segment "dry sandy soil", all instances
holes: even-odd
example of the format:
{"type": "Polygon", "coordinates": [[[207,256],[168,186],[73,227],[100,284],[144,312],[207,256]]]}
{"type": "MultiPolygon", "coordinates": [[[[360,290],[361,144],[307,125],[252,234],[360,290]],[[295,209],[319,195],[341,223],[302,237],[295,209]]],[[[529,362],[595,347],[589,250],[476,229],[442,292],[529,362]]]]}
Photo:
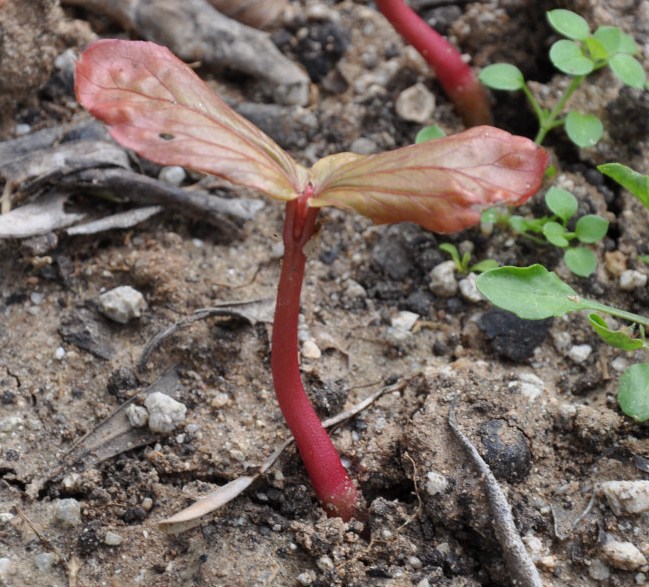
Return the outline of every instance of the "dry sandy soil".
{"type": "MultiPolygon", "coordinates": [[[[143,371],[136,367],[143,349],[152,336],[200,308],[274,296],[281,254],[282,206],[264,200],[252,219],[234,230],[169,209],[134,227],[75,237],[61,231],[33,240],[0,240],[0,585],[159,586],[490,586],[509,585],[511,576],[495,533],[482,478],[447,427],[450,402],[457,401],[457,420],[492,468],[512,508],[517,526],[546,586],[628,586],[649,583],[649,516],[615,511],[604,497],[595,495],[601,481],[648,479],[648,428],[623,416],[616,402],[619,369],[639,359],[603,345],[580,315],[545,322],[521,322],[461,295],[437,296],[429,288],[431,269],[448,259],[437,248],[442,240],[473,247],[475,259],[493,258],[504,264],[546,263],[585,296],[647,315],[647,288],[621,291],[618,277],[624,268],[649,273],[637,256],[647,253],[648,212],[624,192],[603,181],[594,165],[617,160],[649,174],[649,100],[646,93],[625,90],[605,71],[586,83],[574,103],[601,116],[607,131],[598,148],[578,151],[558,132],[546,143],[559,170],[555,181],[573,190],[583,212],[596,211],[611,219],[609,237],[595,247],[600,262],[596,274],[586,279],[569,274],[556,250],[520,241],[503,231],[486,236],[477,229],[442,238],[411,225],[374,227],[367,219],[333,210],[324,212],[317,246],[310,256],[302,302],[303,338],[310,341],[302,359],[303,377],[323,418],[347,409],[386,384],[403,383],[331,433],[367,503],[368,519],[349,523],[324,516],[293,447],[240,497],[178,537],[162,532],[158,523],[224,483],[255,471],[288,434],[272,391],[268,312],[251,322],[234,316],[213,317],[176,332],[155,349],[143,371]],[[80,440],[128,401],[140,406],[150,387],[172,368],[173,383],[165,388],[188,409],[184,422],[169,434],[142,434],[140,446],[126,450],[80,440]],[[141,317],[122,325],[99,312],[100,292],[124,285],[135,287],[147,301],[141,317]],[[612,550],[615,541],[635,547],[633,561],[612,550]],[[419,315],[413,329],[398,328],[406,310],[419,315]],[[573,351],[589,344],[585,358],[573,351]]],[[[205,78],[232,103],[245,103],[257,122],[304,164],[329,153],[354,149],[381,151],[412,142],[421,124],[404,120],[394,112],[398,95],[420,82],[437,98],[429,120],[454,133],[463,127],[425,63],[401,41],[369,2],[291,1],[283,21],[271,28],[273,38],[290,61],[302,61],[313,81],[307,107],[273,105],[262,84],[229,69],[205,78]]],[[[543,12],[559,5],[579,11],[593,24],[616,24],[635,36],[645,55],[649,50],[649,2],[628,0],[608,2],[508,0],[500,2],[420,3],[425,13],[469,55],[477,68],[500,60],[516,63],[548,100],[565,83],[546,61],[551,34],[543,12]]],[[[3,127],[7,141],[24,132],[77,123],[86,116],[75,102],[65,70],[51,69],[51,58],[69,48],[79,51],[94,36],[127,36],[118,23],[80,8],[66,7],[47,16],[51,36],[38,41],[56,49],[37,69],[33,47],[23,41],[34,85],[14,89],[19,99],[3,127]]],[[[496,125],[532,136],[535,122],[519,96],[493,95],[496,125]]],[[[66,209],[95,216],[129,209],[129,203],[96,198],[78,189],[66,209]]],[[[542,214],[541,196],[536,196],[522,212],[542,214]]],[[[135,161],[132,167],[156,176],[160,169],[135,161]]],[[[33,10],[53,10],[51,2],[34,2],[33,10]]],[[[32,26],[7,18],[3,26],[32,26]]],[[[6,15],[15,2],[0,3],[6,15]]]]}

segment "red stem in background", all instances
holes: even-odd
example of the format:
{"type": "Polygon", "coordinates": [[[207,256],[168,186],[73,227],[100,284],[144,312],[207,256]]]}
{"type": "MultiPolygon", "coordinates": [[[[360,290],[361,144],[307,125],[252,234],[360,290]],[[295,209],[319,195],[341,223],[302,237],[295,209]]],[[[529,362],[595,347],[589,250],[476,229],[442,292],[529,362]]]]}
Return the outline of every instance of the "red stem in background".
{"type": "Polygon", "coordinates": [[[298,322],[301,291],[306,259],[303,248],[313,234],[319,209],[306,206],[311,193],[309,189],[300,197],[287,203],[283,237],[284,249],[272,335],[271,367],[276,395],[281,409],[294,438],[300,454],[317,495],[329,515],[336,515],[348,520],[357,514],[356,506],[358,491],[343,466],[339,456],[305,392],[300,375],[298,359],[298,322]]]}
{"type": "Polygon", "coordinates": [[[400,35],[420,53],[431,66],[444,90],[455,105],[458,112],[467,126],[492,125],[492,114],[486,91],[484,87],[473,74],[469,66],[463,61],[460,53],[453,45],[435,31],[402,0],[376,0],[377,7],[400,35]]]}

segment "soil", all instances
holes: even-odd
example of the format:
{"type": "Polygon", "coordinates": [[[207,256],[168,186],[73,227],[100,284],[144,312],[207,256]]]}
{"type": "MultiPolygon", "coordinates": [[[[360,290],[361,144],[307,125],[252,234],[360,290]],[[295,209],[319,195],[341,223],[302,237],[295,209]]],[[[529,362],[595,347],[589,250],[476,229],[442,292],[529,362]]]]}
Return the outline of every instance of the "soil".
{"type": "MultiPolygon", "coordinates": [[[[142,350],[154,335],[201,307],[273,296],[280,268],[282,207],[268,201],[239,235],[214,231],[210,224],[169,210],[133,228],[90,235],[0,241],[0,584],[14,587],[39,585],[408,586],[494,586],[511,584],[480,476],[446,424],[451,403],[457,402],[457,420],[493,470],[512,508],[517,526],[547,586],[624,586],[649,582],[649,563],[624,560],[605,547],[613,541],[630,543],[649,558],[649,516],[614,511],[596,489],[603,480],[647,480],[648,428],[622,415],[616,400],[617,379],[623,367],[643,358],[604,346],[581,315],[541,322],[524,322],[459,294],[437,295],[430,290],[430,271],[448,258],[436,247],[447,240],[473,252],[473,257],[523,266],[542,261],[586,297],[646,315],[647,287],[623,291],[618,280],[624,268],[649,273],[637,256],[646,253],[647,211],[628,195],[602,179],[594,165],[615,160],[649,174],[649,100],[646,93],[624,89],[605,71],[589,79],[573,103],[601,116],[607,131],[595,149],[578,150],[558,131],[546,143],[559,170],[553,182],[571,190],[580,200],[580,213],[598,212],[612,221],[608,237],[596,246],[598,270],[590,279],[570,274],[556,250],[524,242],[501,230],[487,235],[478,228],[442,238],[412,225],[376,226],[359,216],[326,209],[317,245],[309,258],[302,301],[303,339],[312,341],[301,361],[305,382],[323,418],[352,406],[385,384],[404,383],[331,433],[368,505],[367,519],[348,523],[324,515],[293,447],[252,487],[197,527],[174,537],[161,531],[158,523],[226,482],[255,471],[288,434],[273,394],[269,365],[269,323],[222,317],[197,322],[161,343],[142,372],[136,368],[142,350]],[[136,448],[55,471],[66,453],[126,401],[141,404],[144,390],[174,365],[179,378],[175,397],[188,408],[183,425],[136,448]],[[140,318],[121,325],[99,313],[99,293],[126,284],[143,293],[147,306],[140,318]],[[419,315],[413,329],[397,327],[405,310],[419,315]],[[81,507],[61,521],[61,503],[81,507]]],[[[366,1],[295,0],[270,34],[285,54],[305,67],[313,80],[311,103],[305,108],[259,108],[255,121],[306,165],[327,154],[347,150],[380,151],[412,142],[420,126],[395,114],[396,97],[419,81],[435,95],[436,106],[428,121],[455,133],[463,127],[428,68],[366,1]]],[[[615,24],[634,36],[645,56],[649,48],[649,2],[628,0],[606,2],[509,0],[498,2],[419,3],[424,13],[480,66],[502,60],[516,63],[548,102],[565,83],[546,61],[551,33],[542,14],[558,5],[581,12],[592,24],[615,24]]],[[[52,72],[49,48],[39,77],[13,90],[21,96],[5,123],[9,134],[64,124],[85,116],[58,70],[52,72]]],[[[116,25],[79,8],[47,12],[52,47],[80,49],[93,34],[126,36],[116,25]]],[[[535,122],[519,96],[500,93],[493,96],[496,125],[532,136],[535,122]]],[[[207,79],[230,100],[264,103],[269,99],[254,81],[230,71],[207,79]]],[[[77,192],[71,204],[76,210],[113,207],[77,192]]],[[[542,197],[536,196],[521,212],[543,214],[542,197]]]]}

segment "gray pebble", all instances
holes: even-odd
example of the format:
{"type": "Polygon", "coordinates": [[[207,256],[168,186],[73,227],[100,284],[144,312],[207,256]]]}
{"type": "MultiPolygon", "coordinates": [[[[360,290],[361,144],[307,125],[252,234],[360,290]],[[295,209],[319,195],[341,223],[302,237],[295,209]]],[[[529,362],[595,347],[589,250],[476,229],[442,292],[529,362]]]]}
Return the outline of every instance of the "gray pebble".
{"type": "Polygon", "coordinates": [[[636,570],[648,563],[647,559],[637,547],[630,542],[624,541],[619,541],[614,539],[610,539],[602,546],[602,553],[604,557],[610,565],[618,569],[630,571],[636,570]]]}
{"type": "Polygon", "coordinates": [[[480,434],[485,451],[482,455],[496,477],[503,478],[512,483],[520,482],[526,477],[531,469],[531,453],[527,439],[520,429],[510,426],[504,419],[493,419],[480,426],[480,434]]]}
{"type": "Polygon", "coordinates": [[[367,155],[375,153],[378,151],[378,147],[376,143],[370,139],[364,137],[360,137],[355,139],[350,146],[350,151],[357,154],[363,155],[367,155]]]}
{"type": "Polygon", "coordinates": [[[144,404],[149,413],[149,428],[152,432],[161,433],[168,433],[172,431],[184,421],[187,409],[185,405],[165,394],[160,392],[154,392],[146,397],[144,404]]]}
{"type": "Polygon", "coordinates": [[[81,523],[81,507],[79,502],[73,498],[68,498],[66,499],[62,499],[55,503],[53,516],[53,520],[57,525],[68,528],[76,526],[81,523]]]}
{"type": "Polygon", "coordinates": [[[135,428],[140,428],[146,426],[149,416],[147,409],[144,407],[132,404],[126,408],[125,412],[131,426],[135,428]]]}
{"type": "Polygon", "coordinates": [[[24,422],[22,416],[8,416],[0,420],[0,434],[8,434],[14,431],[23,426],[24,422]]]}
{"type": "Polygon", "coordinates": [[[180,186],[185,180],[187,176],[186,171],[182,167],[178,166],[168,166],[162,168],[159,173],[158,178],[162,181],[169,184],[176,186],[180,186]]]}
{"type": "Polygon", "coordinates": [[[122,536],[116,533],[111,531],[107,531],[104,538],[104,543],[109,546],[118,546],[122,544],[123,540],[122,536]]]}
{"type": "Polygon", "coordinates": [[[147,306],[143,296],[140,292],[129,286],[121,286],[102,293],[99,298],[99,309],[102,314],[108,318],[119,323],[125,324],[135,318],[139,318],[147,306]]]}
{"type": "Polygon", "coordinates": [[[647,275],[636,270],[625,270],[621,275],[619,281],[621,289],[625,291],[631,291],[635,289],[645,287],[647,283],[647,275]]]}
{"type": "Polygon", "coordinates": [[[7,557],[2,557],[0,560],[0,585],[11,586],[11,577],[15,572],[14,566],[11,560],[7,557]]]}
{"type": "Polygon", "coordinates": [[[605,496],[613,512],[617,515],[634,514],[638,514],[649,511],[649,481],[644,480],[630,481],[608,481],[601,484],[600,489],[605,496]]]}
{"type": "Polygon", "coordinates": [[[52,552],[46,552],[38,554],[34,558],[34,564],[38,570],[44,573],[49,573],[54,565],[58,560],[58,555],[52,552]]]}
{"type": "Polygon", "coordinates": [[[582,344],[580,345],[574,345],[568,350],[567,355],[568,357],[578,364],[585,362],[591,354],[593,349],[590,345],[586,344],[582,344]]]}
{"type": "Polygon", "coordinates": [[[463,298],[469,302],[474,303],[478,303],[484,300],[482,295],[476,287],[476,283],[477,275],[474,273],[469,273],[466,278],[459,281],[459,289],[463,298]]]}
{"type": "Polygon", "coordinates": [[[441,263],[433,268],[429,275],[429,289],[436,295],[442,297],[452,297],[457,293],[458,285],[455,275],[455,263],[450,260],[441,263]]]}
{"type": "Polygon", "coordinates": [[[396,101],[395,106],[396,113],[401,119],[422,124],[430,119],[435,109],[435,97],[425,85],[421,83],[417,83],[401,92],[396,101]]]}

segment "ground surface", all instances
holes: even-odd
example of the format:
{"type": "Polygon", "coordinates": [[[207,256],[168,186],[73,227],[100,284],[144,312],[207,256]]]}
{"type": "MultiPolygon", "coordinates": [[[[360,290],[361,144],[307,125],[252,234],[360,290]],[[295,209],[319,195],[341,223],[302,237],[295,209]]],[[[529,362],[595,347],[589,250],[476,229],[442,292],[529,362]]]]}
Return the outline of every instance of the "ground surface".
{"type": "MultiPolygon", "coordinates": [[[[479,586],[508,585],[508,574],[494,532],[482,482],[446,425],[450,401],[458,399],[457,421],[492,465],[546,585],[603,586],[645,584],[649,564],[627,562],[605,550],[606,541],[630,542],[649,557],[649,519],[644,515],[615,514],[602,497],[574,528],[600,481],[647,479],[647,428],[624,417],[616,403],[616,380],[623,365],[636,359],[602,345],[580,315],[547,323],[522,323],[504,318],[485,303],[431,293],[429,272],[447,258],[436,247],[442,240],[473,244],[475,259],[491,257],[505,264],[547,263],[584,295],[646,315],[646,287],[622,292],[618,283],[622,267],[648,273],[636,256],[646,254],[647,212],[627,195],[603,184],[593,165],[615,159],[647,173],[649,100],[638,92],[621,91],[612,77],[602,73],[574,99],[604,119],[607,132],[599,148],[578,152],[559,133],[547,142],[560,169],[556,181],[577,195],[582,209],[604,213],[613,222],[609,237],[596,248],[600,261],[597,273],[586,280],[569,274],[554,250],[529,245],[497,232],[487,239],[478,229],[442,239],[413,226],[375,227],[359,216],[325,211],[319,242],[308,263],[302,311],[309,350],[302,359],[304,378],[323,417],[348,408],[385,384],[403,381],[402,390],[388,394],[332,434],[367,502],[370,517],[363,523],[327,519],[319,508],[298,457],[290,448],[260,481],[197,528],[175,537],[161,533],[158,523],[216,487],[256,469],[288,434],[273,395],[269,367],[269,323],[213,318],[179,331],[154,351],[144,372],[135,366],[151,336],[199,308],[222,302],[272,297],[279,269],[282,208],[268,201],[237,237],[171,211],[131,229],[87,237],[62,235],[46,249],[11,239],[0,243],[0,585],[238,585],[479,586]],[[43,483],[80,438],[175,364],[179,377],[175,397],[187,407],[186,421],[173,432],[89,467],[71,467],[43,483]],[[141,318],[122,326],[97,312],[100,292],[127,284],[143,293],[148,305],[141,318]],[[62,500],[73,498],[81,512],[57,522],[62,500]],[[420,316],[412,331],[397,328],[403,310],[420,316]],[[579,363],[572,347],[589,344],[591,352],[579,363]]],[[[307,65],[316,81],[308,108],[279,108],[265,117],[268,130],[303,163],[343,149],[382,150],[411,142],[420,125],[397,117],[394,100],[407,88],[420,81],[435,94],[437,105],[429,120],[454,133],[463,127],[427,69],[366,2],[293,2],[285,24],[276,26],[274,39],[291,59],[312,57],[307,65]]],[[[556,3],[514,1],[467,3],[425,9],[480,67],[499,60],[515,62],[550,97],[561,82],[545,61],[549,32],[542,13],[556,3]]],[[[33,131],[84,116],[67,93],[52,84],[28,97],[7,124],[9,139],[17,124],[31,124],[33,131]]],[[[649,51],[648,2],[563,2],[597,24],[619,24],[649,51]]],[[[531,117],[516,97],[497,95],[496,124],[521,133],[534,133],[531,117]]],[[[233,100],[268,100],[250,79],[229,73],[214,83],[233,100]]],[[[58,18],[88,20],[103,35],[125,34],[115,25],[81,11],[58,18]]],[[[78,193],[72,202],[77,209],[111,206],[78,193]]],[[[78,21],[76,37],[68,29],[66,43],[91,35],[78,21]]],[[[534,200],[525,210],[540,210],[534,200]]]]}

